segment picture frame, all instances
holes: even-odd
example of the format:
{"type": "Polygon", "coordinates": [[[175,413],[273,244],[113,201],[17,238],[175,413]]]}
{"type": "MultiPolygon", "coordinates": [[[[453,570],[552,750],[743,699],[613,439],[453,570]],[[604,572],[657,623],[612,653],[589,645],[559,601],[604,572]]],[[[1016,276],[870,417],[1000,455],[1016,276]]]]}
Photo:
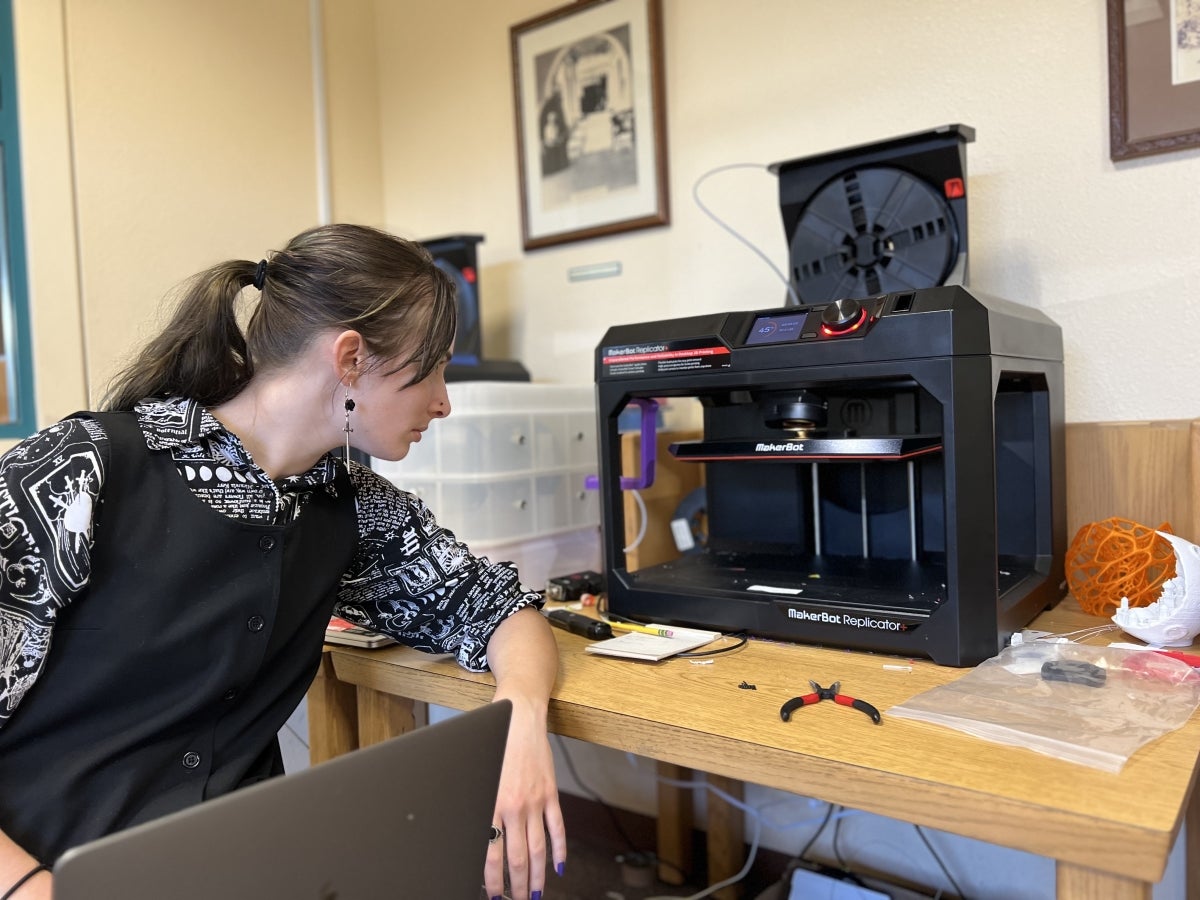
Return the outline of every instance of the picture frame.
{"type": "Polygon", "coordinates": [[[581,0],[519,23],[510,28],[523,246],[529,250],[670,223],[661,0],[581,0]]]}
{"type": "Polygon", "coordinates": [[[1200,147],[1200,0],[1107,0],[1109,80],[1110,157],[1116,161],[1200,147]]]}

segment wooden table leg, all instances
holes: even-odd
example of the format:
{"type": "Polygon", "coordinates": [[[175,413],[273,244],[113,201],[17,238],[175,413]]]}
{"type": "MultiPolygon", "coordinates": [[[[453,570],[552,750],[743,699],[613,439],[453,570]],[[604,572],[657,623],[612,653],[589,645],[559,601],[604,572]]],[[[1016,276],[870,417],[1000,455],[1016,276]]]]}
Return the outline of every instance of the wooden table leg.
{"type": "MultiPolygon", "coordinates": [[[[729,802],[710,790],[707,799],[707,831],[708,875],[710,884],[722,881],[736,874],[745,864],[744,812],[742,808],[729,802]]],[[[738,802],[742,802],[744,795],[744,786],[742,781],[709,774],[708,779],[710,784],[738,802]]],[[[742,895],[741,883],[734,883],[713,894],[717,900],[738,900],[742,895]]]]}
{"type": "Polygon", "coordinates": [[[314,765],[358,748],[359,744],[359,724],[356,688],[352,685],[340,682],[334,673],[330,656],[327,651],[322,657],[318,673],[307,693],[309,732],[310,764],[314,765]]]}
{"type": "MultiPolygon", "coordinates": [[[[693,792],[691,788],[667,784],[660,779],[657,790],[658,816],[657,821],[657,838],[658,878],[666,884],[679,885],[685,883],[693,868],[692,848],[693,816],[693,792]]],[[[657,762],[658,778],[681,782],[691,781],[692,769],[663,762],[657,762]]]]}
{"type": "Polygon", "coordinates": [[[360,746],[365,747],[401,735],[425,724],[427,720],[427,705],[411,699],[388,694],[364,687],[358,687],[357,694],[358,737],[360,746]]]}
{"type": "Polygon", "coordinates": [[[1185,897],[1200,897],[1200,792],[1194,785],[1184,811],[1185,841],[1184,845],[1185,861],[1185,897]]]}
{"type": "Polygon", "coordinates": [[[1152,900],[1153,888],[1151,884],[1064,863],[1060,861],[1057,865],[1057,899],[1062,900],[1152,900]]]}

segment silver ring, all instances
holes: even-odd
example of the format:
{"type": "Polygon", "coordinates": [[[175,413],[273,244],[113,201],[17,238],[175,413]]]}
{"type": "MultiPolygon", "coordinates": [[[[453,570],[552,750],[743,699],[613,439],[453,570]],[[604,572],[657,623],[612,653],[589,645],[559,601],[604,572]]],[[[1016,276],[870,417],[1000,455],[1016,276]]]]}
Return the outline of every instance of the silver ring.
{"type": "Polygon", "coordinates": [[[493,844],[504,837],[504,833],[502,829],[496,825],[492,825],[490,831],[490,836],[488,842],[489,844],[493,844]]]}

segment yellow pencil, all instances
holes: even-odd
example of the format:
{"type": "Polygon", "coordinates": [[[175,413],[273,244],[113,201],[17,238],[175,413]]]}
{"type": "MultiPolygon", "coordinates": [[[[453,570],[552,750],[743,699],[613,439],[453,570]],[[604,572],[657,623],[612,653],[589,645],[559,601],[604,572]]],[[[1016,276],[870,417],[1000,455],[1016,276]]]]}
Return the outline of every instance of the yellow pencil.
{"type": "Polygon", "coordinates": [[[635,623],[608,620],[612,630],[635,632],[649,634],[664,637],[673,637],[674,633],[672,630],[660,627],[648,626],[635,623]]]}

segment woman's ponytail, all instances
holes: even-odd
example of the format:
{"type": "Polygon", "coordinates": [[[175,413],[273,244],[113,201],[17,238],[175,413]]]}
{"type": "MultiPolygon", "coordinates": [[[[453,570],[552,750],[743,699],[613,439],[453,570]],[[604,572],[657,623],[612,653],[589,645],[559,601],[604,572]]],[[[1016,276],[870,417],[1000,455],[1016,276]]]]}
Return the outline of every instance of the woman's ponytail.
{"type": "Polygon", "coordinates": [[[195,276],[187,282],[172,317],[164,329],[144,347],[133,361],[115,377],[103,401],[105,410],[130,410],[143,398],[189,397],[206,406],[218,405],[236,395],[252,376],[252,368],[242,331],[238,323],[235,305],[239,293],[256,280],[257,264],[249,261],[229,261],[215,266],[195,276]]]}

